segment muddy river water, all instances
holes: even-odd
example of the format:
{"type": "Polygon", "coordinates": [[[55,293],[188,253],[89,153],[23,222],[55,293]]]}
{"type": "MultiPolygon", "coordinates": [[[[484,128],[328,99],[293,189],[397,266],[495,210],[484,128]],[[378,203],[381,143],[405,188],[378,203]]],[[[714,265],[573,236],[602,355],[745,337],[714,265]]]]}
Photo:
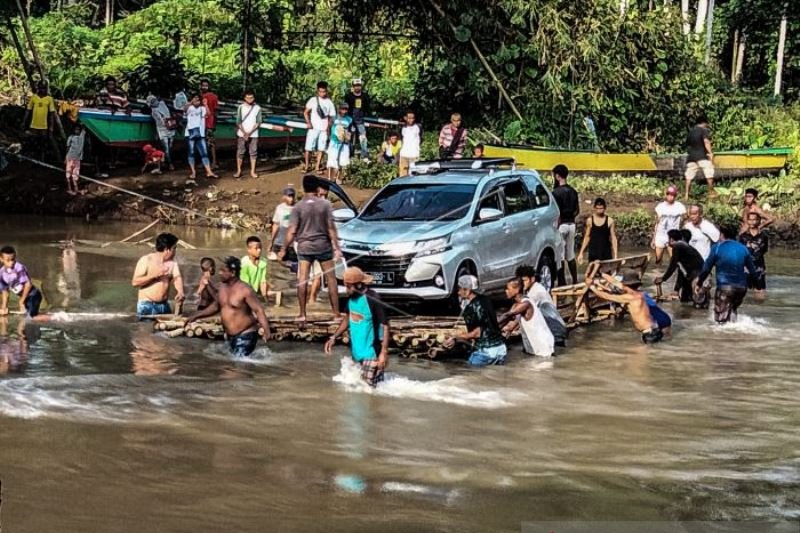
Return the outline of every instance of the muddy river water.
{"type": "MultiPolygon", "coordinates": [[[[800,518],[800,296],[799,259],[774,253],[770,257],[769,296],[763,304],[748,298],[737,325],[715,327],[707,313],[668,305],[676,320],[673,339],[653,347],[643,346],[628,322],[597,324],[574,331],[567,349],[551,360],[528,358],[514,349],[506,366],[473,371],[458,363],[392,360],[387,381],[374,392],[362,389],[341,348],[334,357],[323,357],[320,346],[283,343],[260,347],[251,361],[231,361],[221,343],[153,335],[151,326],[124,315],[135,310],[130,278],[139,249],[76,244],[77,258],[64,257],[58,241],[70,238],[94,241],[118,240],[137,228],[66,220],[23,218],[1,223],[3,242],[15,245],[34,278],[43,279],[51,305],[62,310],[49,323],[20,325],[18,316],[0,322],[0,471],[2,483],[2,523],[10,532],[349,531],[520,531],[522,522],[554,520],[747,520],[800,518]]],[[[180,228],[176,233],[203,250],[181,253],[180,261],[190,287],[197,279],[199,257],[242,250],[243,233],[180,228]]]]}

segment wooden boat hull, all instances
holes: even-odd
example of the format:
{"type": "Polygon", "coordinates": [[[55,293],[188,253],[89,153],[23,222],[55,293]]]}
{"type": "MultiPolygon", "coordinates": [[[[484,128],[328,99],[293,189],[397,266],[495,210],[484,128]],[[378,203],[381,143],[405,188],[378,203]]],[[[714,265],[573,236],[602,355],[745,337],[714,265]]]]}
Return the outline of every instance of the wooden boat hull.
{"type": "MultiPolygon", "coordinates": [[[[79,111],[79,119],[90,132],[102,142],[107,145],[117,147],[138,148],[146,144],[157,142],[157,135],[155,125],[151,116],[135,111],[128,115],[120,112],[112,114],[109,110],[89,108],[84,108],[79,111]]],[[[259,145],[264,148],[285,146],[287,142],[304,142],[306,131],[290,128],[280,128],[288,131],[273,130],[262,127],[259,133],[259,145]]],[[[236,131],[233,117],[223,116],[218,120],[215,136],[218,147],[225,147],[236,146],[236,131]]],[[[175,141],[183,141],[183,131],[179,129],[176,133],[175,141]]]]}
{"type": "MultiPolygon", "coordinates": [[[[519,165],[542,172],[550,172],[555,165],[564,164],[573,172],[581,174],[632,174],[659,175],[669,177],[682,176],[685,169],[685,155],[668,155],[602,153],[582,151],[573,151],[523,146],[509,146],[487,145],[485,149],[485,157],[510,157],[515,159],[519,165]]],[[[793,150],[789,148],[778,148],[774,149],[750,150],[719,152],[715,154],[715,173],[718,178],[735,177],[743,177],[777,173],[787,167],[793,150]]]]}

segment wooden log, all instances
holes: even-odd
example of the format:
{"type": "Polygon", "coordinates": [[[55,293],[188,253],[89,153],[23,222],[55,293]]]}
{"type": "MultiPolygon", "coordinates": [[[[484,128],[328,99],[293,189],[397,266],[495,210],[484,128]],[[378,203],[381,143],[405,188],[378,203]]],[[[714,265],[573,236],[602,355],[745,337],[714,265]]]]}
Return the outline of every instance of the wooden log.
{"type": "Polygon", "coordinates": [[[166,331],[165,334],[168,337],[173,338],[177,337],[182,336],[186,333],[183,329],[175,329],[170,331],[166,331]]]}
{"type": "MultiPolygon", "coordinates": [[[[196,337],[195,336],[195,330],[191,328],[185,330],[185,335],[190,338],[196,337]]],[[[180,330],[176,330],[174,331],[178,331],[180,330]]]]}
{"type": "Polygon", "coordinates": [[[195,336],[199,336],[197,337],[203,336],[204,332],[208,329],[200,325],[196,325],[193,329],[195,336]]]}

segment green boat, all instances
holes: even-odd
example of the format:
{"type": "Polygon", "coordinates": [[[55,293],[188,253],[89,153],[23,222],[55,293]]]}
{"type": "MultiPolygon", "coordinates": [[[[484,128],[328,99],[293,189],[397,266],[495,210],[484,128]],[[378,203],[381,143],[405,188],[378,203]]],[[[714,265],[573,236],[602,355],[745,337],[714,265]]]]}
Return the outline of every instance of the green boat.
{"type": "MultiPolygon", "coordinates": [[[[89,108],[81,108],[79,112],[79,120],[95,137],[108,146],[132,148],[138,148],[146,144],[153,143],[158,139],[154,122],[151,116],[136,110],[128,114],[120,112],[112,113],[109,109],[89,108]]],[[[261,124],[259,145],[264,148],[285,147],[288,143],[297,142],[302,143],[305,138],[305,130],[285,124],[295,124],[300,118],[288,116],[270,116],[268,122],[261,124]]],[[[236,145],[236,130],[234,117],[230,114],[220,114],[215,131],[215,138],[218,147],[231,147],[236,145]]],[[[175,140],[183,140],[183,130],[177,129],[175,140]]]]}

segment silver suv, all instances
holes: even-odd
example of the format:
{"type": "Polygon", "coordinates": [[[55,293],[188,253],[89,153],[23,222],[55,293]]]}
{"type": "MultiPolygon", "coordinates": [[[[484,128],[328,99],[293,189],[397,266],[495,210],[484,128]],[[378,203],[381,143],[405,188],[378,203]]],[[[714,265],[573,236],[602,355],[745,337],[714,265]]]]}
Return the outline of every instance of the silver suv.
{"type": "Polygon", "coordinates": [[[386,299],[411,301],[445,300],[455,298],[457,278],[466,273],[478,276],[482,292],[500,293],[518,266],[525,264],[537,265],[542,282],[549,288],[552,284],[557,246],[561,243],[557,227],[559,213],[556,203],[536,171],[516,170],[512,160],[464,160],[449,162],[418,163],[412,170],[412,175],[395,179],[373,196],[357,214],[352,208],[335,210],[334,215],[338,222],[342,250],[348,266],[357,266],[375,277],[374,289],[386,299]]]}

